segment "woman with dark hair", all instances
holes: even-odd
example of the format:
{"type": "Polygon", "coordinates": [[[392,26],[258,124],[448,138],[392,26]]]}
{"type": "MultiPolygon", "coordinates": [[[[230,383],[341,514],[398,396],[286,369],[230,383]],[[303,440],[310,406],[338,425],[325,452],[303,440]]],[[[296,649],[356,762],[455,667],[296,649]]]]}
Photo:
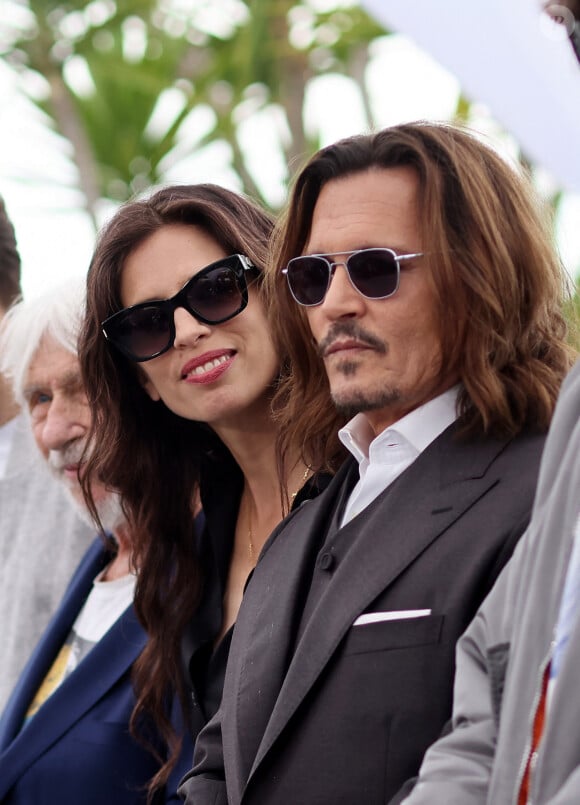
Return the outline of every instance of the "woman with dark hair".
{"type": "Polygon", "coordinates": [[[278,427],[271,411],[271,400],[280,378],[288,372],[287,354],[271,338],[261,279],[273,223],[269,215],[240,195],[208,184],[167,187],[148,198],[123,205],[99,236],[88,277],[87,314],[80,345],[81,364],[93,414],[93,448],[85,478],[94,472],[120,492],[135,539],[133,561],[139,572],[134,605],[151,639],[135,666],[136,705],[132,724],[135,732],[146,737],[148,719],[152,719],[168,744],[168,758],[150,784],[150,796],[164,784],[180,750],[168,713],[168,701],[176,691],[195,735],[219,706],[231,627],[235,620],[245,584],[269,533],[291,507],[317,492],[322,480],[313,473],[330,468],[303,463],[299,439],[277,452],[278,427]],[[182,660],[193,687],[188,698],[183,680],[182,660]],[[205,523],[202,530],[194,514],[201,501],[205,523]]]}

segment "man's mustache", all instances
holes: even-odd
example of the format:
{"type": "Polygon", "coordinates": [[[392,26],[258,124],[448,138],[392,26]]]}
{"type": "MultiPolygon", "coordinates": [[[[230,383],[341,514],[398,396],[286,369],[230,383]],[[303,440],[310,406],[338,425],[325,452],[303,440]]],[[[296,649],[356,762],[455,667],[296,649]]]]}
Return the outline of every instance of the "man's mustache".
{"type": "Polygon", "coordinates": [[[326,352],[339,338],[344,337],[354,340],[377,351],[382,354],[386,354],[388,350],[387,344],[371,333],[367,331],[354,321],[345,321],[332,324],[329,330],[318,346],[319,355],[324,358],[326,352]]]}
{"type": "Polygon", "coordinates": [[[60,450],[50,450],[48,457],[48,464],[51,470],[58,473],[68,466],[80,464],[84,449],[84,443],[74,443],[60,450]]]}

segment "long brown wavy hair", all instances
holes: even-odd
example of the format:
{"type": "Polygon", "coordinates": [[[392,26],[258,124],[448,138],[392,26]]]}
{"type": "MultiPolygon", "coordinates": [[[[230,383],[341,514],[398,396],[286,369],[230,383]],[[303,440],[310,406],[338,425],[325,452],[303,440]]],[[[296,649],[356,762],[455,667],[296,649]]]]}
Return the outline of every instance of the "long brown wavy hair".
{"type": "MultiPolygon", "coordinates": [[[[85,477],[99,477],[120,492],[131,536],[133,563],[139,570],[135,596],[135,609],[150,638],[132,671],[137,700],[131,723],[132,732],[158,757],[161,767],[149,785],[149,799],[165,783],[179,756],[181,740],[175,732],[168,714],[168,703],[175,689],[186,713],[185,687],[180,670],[180,637],[199,602],[203,580],[195,550],[194,501],[200,482],[200,466],[205,456],[225,448],[209,426],[174,415],[162,402],[153,402],[142,388],[137,367],[107,343],[101,332],[100,321],[123,307],[120,294],[121,278],[126,259],[142,243],[161,228],[174,223],[196,225],[211,235],[227,254],[243,253],[260,269],[265,263],[273,222],[271,216],[243,196],[211,184],[168,186],[141,200],[132,201],[121,207],[100,233],[88,273],[86,317],[80,337],[79,354],[85,385],[93,415],[90,439],[91,449],[85,477]],[[153,739],[152,724],[160,733],[167,747],[161,750],[153,739]]],[[[97,516],[87,483],[83,489],[93,516],[97,516]]],[[[260,271],[255,282],[260,289],[262,275],[260,271]]],[[[285,352],[280,353],[283,364],[285,352]]]]}
{"type": "Polygon", "coordinates": [[[305,463],[335,465],[340,449],[336,440],[327,437],[343,423],[332,405],[324,365],[316,351],[303,309],[293,301],[281,269],[303,250],[309,238],[313,212],[322,187],[334,179],[370,170],[408,166],[416,172],[419,182],[417,203],[424,248],[432,265],[431,278],[439,322],[444,375],[457,374],[462,384],[459,406],[462,436],[478,437],[484,434],[509,437],[527,427],[547,429],[561,382],[575,355],[567,343],[562,304],[567,293],[565,275],[553,246],[549,219],[542,209],[528,180],[505,162],[495,151],[465,130],[448,124],[420,122],[392,127],[373,134],[350,137],[319,151],[296,177],[288,206],[275,229],[266,280],[277,341],[289,348],[292,374],[282,382],[273,403],[280,422],[280,450],[299,438],[305,463]]]}

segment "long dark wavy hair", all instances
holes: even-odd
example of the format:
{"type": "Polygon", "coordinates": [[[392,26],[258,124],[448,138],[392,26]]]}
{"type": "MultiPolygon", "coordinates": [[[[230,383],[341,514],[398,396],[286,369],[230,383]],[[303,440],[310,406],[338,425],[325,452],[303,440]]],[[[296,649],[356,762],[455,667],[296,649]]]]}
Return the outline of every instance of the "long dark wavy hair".
{"type": "MultiPolygon", "coordinates": [[[[137,698],[131,724],[132,732],[153,751],[162,766],[149,785],[150,798],[165,782],[179,755],[181,741],[172,727],[167,705],[175,689],[186,713],[185,690],[180,668],[180,637],[199,602],[203,580],[195,550],[194,503],[199,486],[202,459],[225,448],[209,426],[174,415],[162,402],[153,402],[141,386],[138,368],[107,343],[101,332],[100,321],[123,307],[120,294],[121,277],[126,259],[143,242],[160,229],[171,224],[196,225],[212,236],[227,254],[244,253],[260,270],[265,264],[273,222],[271,216],[243,196],[211,184],[168,186],[141,200],[132,201],[121,207],[100,233],[88,273],[86,318],[80,336],[79,353],[85,385],[93,415],[91,446],[85,477],[99,477],[120,492],[131,538],[133,561],[139,572],[135,596],[135,609],[150,638],[133,669],[133,681],[137,698]],[[167,746],[161,749],[152,738],[152,723],[160,733],[167,746]]],[[[91,512],[97,516],[88,483],[83,486],[91,512]]],[[[262,275],[259,271],[255,284],[260,289],[262,275]]]]}
{"type": "Polygon", "coordinates": [[[277,342],[289,347],[292,373],[281,383],[273,404],[280,423],[281,450],[298,438],[306,463],[324,456],[329,467],[336,463],[337,443],[326,435],[343,423],[332,405],[324,365],[313,344],[305,313],[292,299],[281,269],[294,257],[302,254],[309,237],[314,208],[322,188],[330,181],[358,173],[404,166],[415,170],[418,180],[418,213],[440,327],[443,374],[456,373],[462,384],[459,408],[462,435],[476,437],[486,434],[509,437],[527,427],[547,429],[562,379],[576,356],[566,340],[567,330],[561,307],[567,294],[565,273],[554,249],[549,219],[539,204],[529,181],[468,131],[451,125],[420,122],[395,126],[373,134],[350,137],[319,151],[297,176],[287,209],[276,227],[266,280],[277,342]]]}

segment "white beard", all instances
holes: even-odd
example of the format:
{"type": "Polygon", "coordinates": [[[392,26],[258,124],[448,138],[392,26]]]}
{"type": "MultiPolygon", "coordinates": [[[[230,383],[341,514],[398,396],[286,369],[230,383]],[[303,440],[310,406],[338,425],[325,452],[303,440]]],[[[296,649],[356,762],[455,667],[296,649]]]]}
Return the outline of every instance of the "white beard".
{"type": "MultiPolygon", "coordinates": [[[[102,526],[105,532],[113,534],[125,521],[125,517],[122,510],[120,496],[116,493],[111,491],[103,498],[96,503],[97,512],[102,526]]],[[[86,507],[70,492],[70,494],[82,519],[90,525],[96,526],[86,507]]]]}
{"type": "MultiPolygon", "coordinates": [[[[52,475],[63,485],[83,520],[92,526],[96,526],[83,500],[80,485],[76,479],[72,480],[63,474],[63,468],[68,464],[77,464],[82,456],[84,445],[79,439],[62,450],[50,450],[48,457],[48,467],[52,475]]],[[[121,506],[120,496],[112,490],[104,492],[101,485],[99,500],[95,501],[97,512],[104,531],[111,534],[124,523],[125,519],[121,506]]]]}

